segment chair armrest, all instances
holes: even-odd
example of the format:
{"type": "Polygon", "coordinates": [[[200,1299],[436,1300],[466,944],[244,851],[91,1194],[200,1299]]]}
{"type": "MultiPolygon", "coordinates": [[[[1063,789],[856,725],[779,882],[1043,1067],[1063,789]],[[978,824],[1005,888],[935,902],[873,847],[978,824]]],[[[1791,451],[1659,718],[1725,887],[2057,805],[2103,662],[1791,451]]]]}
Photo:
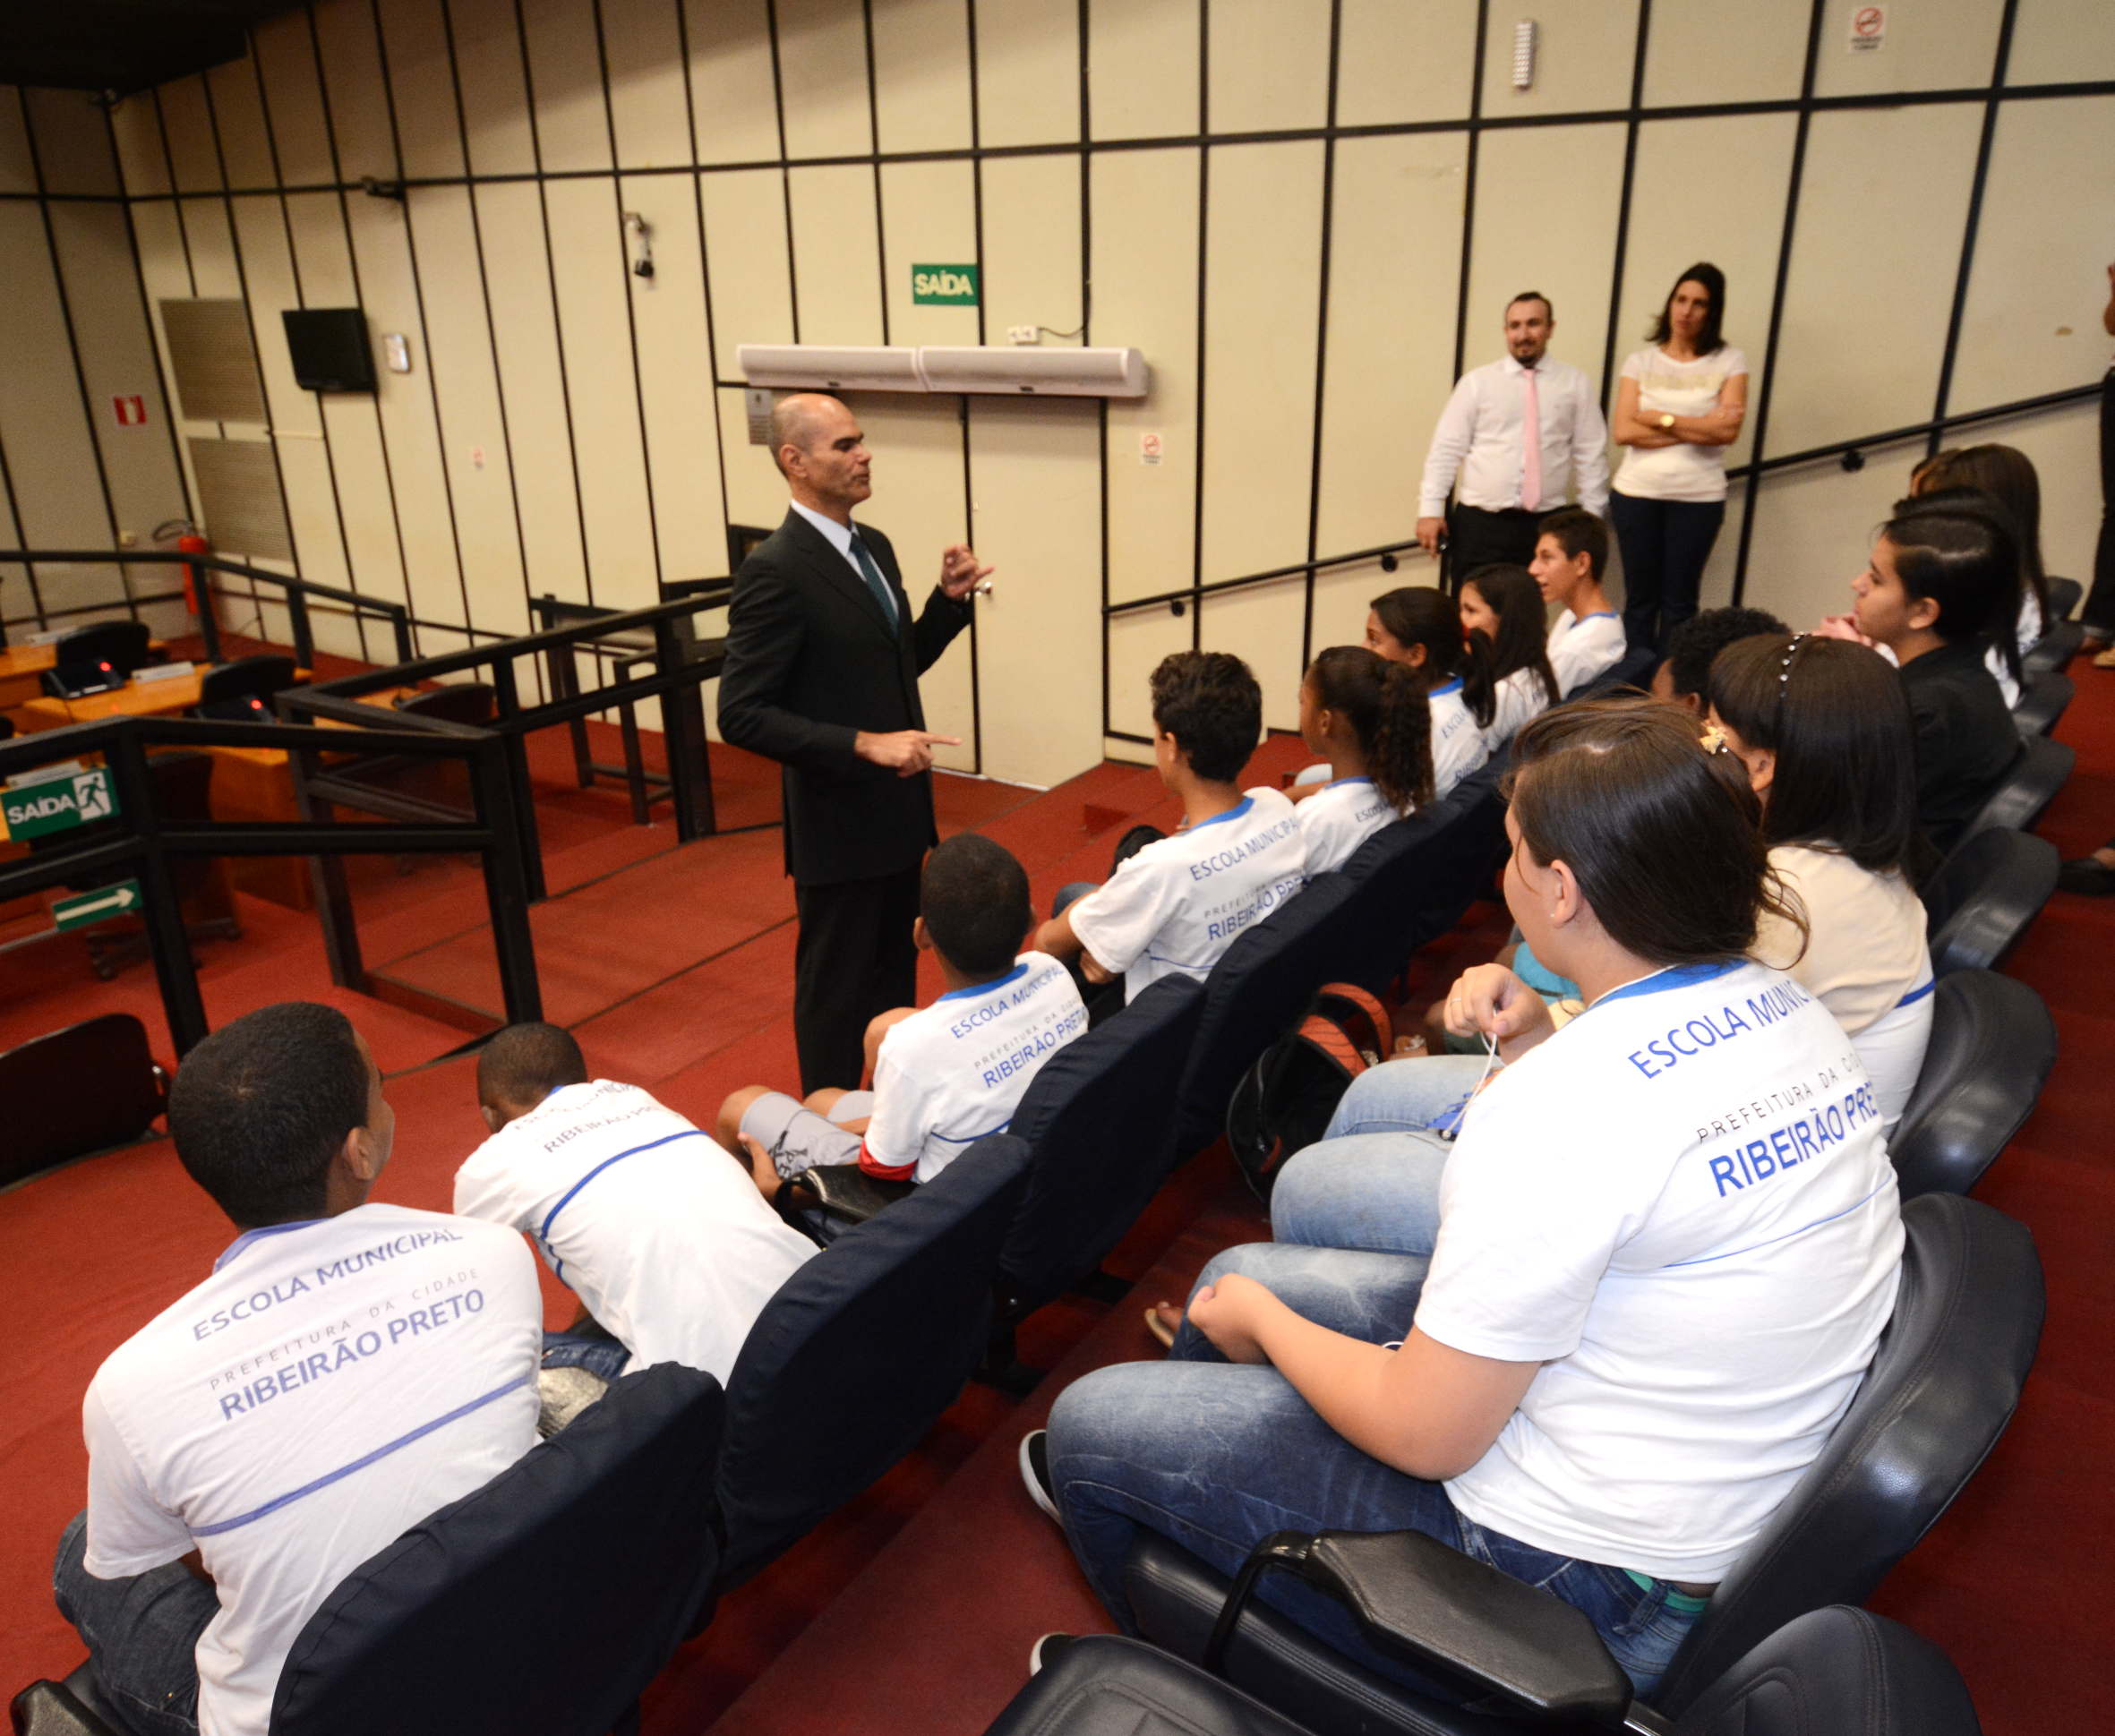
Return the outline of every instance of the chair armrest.
{"type": "Polygon", "coordinates": [[[870,1176],[855,1164],[817,1166],[803,1172],[799,1180],[827,1217],[850,1224],[861,1223],[913,1192],[916,1184],[907,1181],[888,1181],[870,1176]]]}
{"type": "Polygon", "coordinates": [[[1436,1665],[1541,1717],[1622,1725],[1631,1701],[1631,1686],[1582,1611],[1419,1532],[1276,1534],[1259,1544],[1237,1578],[1207,1651],[1205,1667],[1214,1672],[1243,1605],[1261,1574],[1272,1569],[1289,1571],[1347,1608],[1373,1644],[1417,1663],[1436,1665]]]}
{"type": "Polygon", "coordinates": [[[29,1685],[14,1697],[10,1706],[12,1727],[17,1736],[120,1736],[111,1724],[97,1715],[62,1682],[42,1679],[29,1685]]]}

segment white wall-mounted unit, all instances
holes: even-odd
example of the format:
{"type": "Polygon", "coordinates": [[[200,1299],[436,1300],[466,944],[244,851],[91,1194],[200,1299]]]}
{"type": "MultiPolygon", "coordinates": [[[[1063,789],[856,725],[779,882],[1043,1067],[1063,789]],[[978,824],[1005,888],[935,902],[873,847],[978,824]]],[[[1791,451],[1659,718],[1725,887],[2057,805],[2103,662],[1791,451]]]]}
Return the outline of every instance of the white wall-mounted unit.
{"type": "Polygon", "coordinates": [[[908,346],[743,346],[739,348],[738,360],[749,384],[787,389],[925,391],[915,349],[908,346]]]}

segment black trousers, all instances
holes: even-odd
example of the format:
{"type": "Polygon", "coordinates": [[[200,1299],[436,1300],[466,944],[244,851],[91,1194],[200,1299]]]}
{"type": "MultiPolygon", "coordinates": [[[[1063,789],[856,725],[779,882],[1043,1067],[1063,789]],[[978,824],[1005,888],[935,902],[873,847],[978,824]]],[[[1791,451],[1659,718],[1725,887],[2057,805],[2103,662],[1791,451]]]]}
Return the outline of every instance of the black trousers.
{"type": "Polygon", "coordinates": [[[2096,545],[2092,586],[2078,618],[2096,637],[2115,638],[2115,368],[2105,373],[2102,386],[2099,448],[2102,511],[2096,545]]]}
{"type": "Polygon", "coordinates": [[[798,917],[794,1021],[803,1095],[826,1087],[856,1088],[861,1080],[865,1027],[877,1013],[916,1001],[916,957],[912,929],[920,907],[920,868],[915,865],[883,877],[819,885],[795,885],[798,917]]]}
{"type": "Polygon", "coordinates": [[[1457,503],[1449,514],[1446,568],[1450,592],[1458,594],[1464,580],[1482,567],[1494,563],[1526,567],[1533,556],[1543,513],[1520,509],[1493,511],[1457,503]]]}
{"type": "Polygon", "coordinates": [[[1612,492],[1609,516],[1622,554],[1624,593],[1623,626],[1630,650],[1650,646],[1664,654],[1674,630],[1697,612],[1701,577],[1725,516],[1725,501],[1696,502],[1641,498],[1612,492]]]}

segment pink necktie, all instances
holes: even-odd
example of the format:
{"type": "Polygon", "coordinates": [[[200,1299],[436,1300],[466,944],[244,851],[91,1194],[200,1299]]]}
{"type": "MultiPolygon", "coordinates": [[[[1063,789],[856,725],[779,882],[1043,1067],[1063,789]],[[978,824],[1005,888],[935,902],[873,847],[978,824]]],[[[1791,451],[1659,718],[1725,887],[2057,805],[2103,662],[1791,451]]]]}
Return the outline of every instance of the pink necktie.
{"type": "Polygon", "coordinates": [[[1542,458],[1539,435],[1539,410],[1537,371],[1529,368],[1523,371],[1525,394],[1523,433],[1524,458],[1522,479],[1522,508],[1530,510],[1537,509],[1542,492],[1542,458]]]}

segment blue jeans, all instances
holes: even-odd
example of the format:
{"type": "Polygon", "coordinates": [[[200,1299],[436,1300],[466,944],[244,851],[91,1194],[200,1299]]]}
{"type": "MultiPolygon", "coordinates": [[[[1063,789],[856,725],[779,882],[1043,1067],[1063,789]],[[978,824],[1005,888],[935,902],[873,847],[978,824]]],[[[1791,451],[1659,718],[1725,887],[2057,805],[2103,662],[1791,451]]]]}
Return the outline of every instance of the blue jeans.
{"type": "Polygon", "coordinates": [[[619,1379],[631,1355],[629,1348],[592,1321],[584,1328],[578,1321],[573,1330],[544,1333],[541,1366],[545,1369],[578,1367],[608,1382],[619,1379]]]}
{"type": "Polygon", "coordinates": [[[213,1588],[177,1561],[128,1578],[104,1579],[84,1569],[86,1515],[77,1515],[62,1535],[54,1571],[54,1601],[89,1647],[104,1698],[134,1736],[198,1736],[196,1644],[220,1607],[213,1588]]]}
{"type": "Polygon", "coordinates": [[[1485,1056],[1440,1056],[1387,1062],[1359,1075],[1347,1090],[1322,1140],[1289,1158],[1274,1182],[1271,1203],[1272,1235],[1281,1244],[1423,1257],[1432,1253],[1438,1229],[1438,1184],[1452,1144],[1428,1130],[1428,1124],[1461,1104],[1485,1073],[1485,1056]]]}
{"type": "MultiPolygon", "coordinates": [[[[1422,1531],[1582,1609],[1642,1695],[1655,1686],[1695,1617],[1669,1603],[1671,1587],[1621,1570],[1553,1554],[1480,1526],[1453,1509],[1443,1484],[1405,1475],[1357,1449],[1324,1423],[1275,1369],[1227,1364],[1186,1321],[1168,1362],[1122,1364],[1091,1373],[1061,1394],[1049,1419],[1049,1466],[1068,1538],[1093,1589],[1126,1631],[1138,1631],[1122,1586],[1122,1561],[1140,1527],[1170,1539],[1229,1578],[1262,1538],[1277,1530],[1422,1531]]],[[[1200,1287],[1231,1270],[1257,1278],[1304,1317],[1370,1342],[1388,1343],[1408,1333],[1427,1265],[1419,1258],[1254,1244],[1223,1253],[1200,1275],[1200,1287]]],[[[1333,1648],[1386,1678],[1454,1698],[1466,1698],[1367,1643],[1342,1607],[1284,1574],[1263,1578],[1257,1595],[1333,1648]]]]}

